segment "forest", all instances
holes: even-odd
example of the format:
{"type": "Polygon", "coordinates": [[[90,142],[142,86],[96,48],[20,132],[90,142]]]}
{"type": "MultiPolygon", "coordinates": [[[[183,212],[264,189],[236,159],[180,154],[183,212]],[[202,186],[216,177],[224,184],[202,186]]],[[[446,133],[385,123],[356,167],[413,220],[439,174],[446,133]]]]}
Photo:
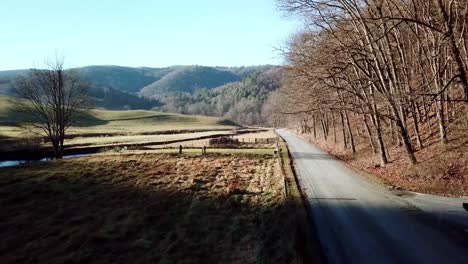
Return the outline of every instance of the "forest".
{"type": "Polygon", "coordinates": [[[269,101],[275,107],[275,115],[283,118],[295,117],[302,133],[312,133],[315,138],[321,138],[325,141],[342,144],[343,148],[355,153],[357,143],[361,138],[373,154],[379,157],[381,167],[389,163],[389,147],[396,146],[401,148],[409,164],[417,164],[418,158],[414,153],[434,143],[444,146],[459,137],[465,138],[468,125],[468,82],[467,78],[468,56],[468,2],[457,0],[373,0],[369,1],[355,0],[279,0],[278,4],[285,13],[306,20],[306,26],[292,38],[284,49],[288,64],[284,68],[281,96],[272,96],[269,101]]]}

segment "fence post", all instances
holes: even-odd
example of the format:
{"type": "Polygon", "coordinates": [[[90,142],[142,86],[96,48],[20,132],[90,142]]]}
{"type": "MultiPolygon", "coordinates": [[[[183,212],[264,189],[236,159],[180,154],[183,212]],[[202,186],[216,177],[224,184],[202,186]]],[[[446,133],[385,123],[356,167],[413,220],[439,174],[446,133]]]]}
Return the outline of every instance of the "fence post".
{"type": "Polygon", "coordinates": [[[182,154],[182,145],[180,145],[179,148],[179,154],[182,154]]]}

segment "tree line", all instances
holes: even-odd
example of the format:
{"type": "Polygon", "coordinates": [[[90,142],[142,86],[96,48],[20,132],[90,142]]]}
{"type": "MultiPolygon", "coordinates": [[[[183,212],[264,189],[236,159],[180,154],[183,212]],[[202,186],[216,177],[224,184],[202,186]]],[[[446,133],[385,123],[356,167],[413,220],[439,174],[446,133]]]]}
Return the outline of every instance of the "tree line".
{"type": "Polygon", "coordinates": [[[293,115],[299,119],[302,132],[318,133],[327,140],[333,135],[335,139],[341,134],[344,147],[355,153],[355,134],[363,131],[373,152],[378,155],[382,166],[388,163],[388,144],[397,144],[403,147],[411,164],[418,163],[414,151],[425,147],[425,139],[422,135],[422,130],[437,133],[441,144],[447,144],[449,137],[449,126],[456,122],[467,122],[468,100],[468,32],[468,1],[456,0],[278,0],[280,7],[288,13],[303,17],[307,22],[306,28],[293,37],[284,51],[289,64],[285,67],[283,86],[279,96],[270,98],[270,103],[275,106],[276,114],[284,116],[293,115]],[[433,121],[437,124],[437,131],[433,131],[433,121]]]}

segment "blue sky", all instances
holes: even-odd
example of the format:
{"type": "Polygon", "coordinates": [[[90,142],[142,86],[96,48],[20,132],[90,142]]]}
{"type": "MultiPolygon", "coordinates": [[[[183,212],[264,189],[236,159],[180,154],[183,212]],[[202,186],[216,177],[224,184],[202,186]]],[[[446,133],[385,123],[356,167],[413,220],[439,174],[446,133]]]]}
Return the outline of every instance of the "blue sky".
{"type": "Polygon", "coordinates": [[[277,8],[274,0],[181,0],[177,1],[161,0],[0,0],[0,21],[1,36],[0,53],[0,70],[39,67],[46,58],[54,56],[57,52],[65,56],[67,66],[74,67],[90,65],[110,65],[159,67],[174,65],[190,65],[194,64],[212,66],[218,65],[227,66],[270,64],[282,64],[282,57],[273,49],[283,44],[291,34],[295,32],[299,24],[283,16],[277,8]]]}

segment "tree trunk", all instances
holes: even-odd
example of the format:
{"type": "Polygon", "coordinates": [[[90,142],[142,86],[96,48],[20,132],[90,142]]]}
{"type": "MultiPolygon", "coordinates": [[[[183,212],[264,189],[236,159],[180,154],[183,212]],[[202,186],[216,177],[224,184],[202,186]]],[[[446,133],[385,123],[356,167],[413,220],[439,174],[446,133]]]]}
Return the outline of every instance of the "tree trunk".
{"type": "Polygon", "coordinates": [[[351,128],[349,120],[349,115],[348,117],[347,111],[343,111],[345,112],[345,117],[347,126],[350,139],[351,146],[352,152],[353,153],[357,152],[356,151],[355,147],[353,134],[351,128]]]}
{"type": "Polygon", "coordinates": [[[440,139],[441,144],[444,145],[447,143],[446,126],[445,123],[445,115],[442,102],[439,99],[436,103],[436,114],[438,122],[439,131],[440,139]]]}
{"type": "Polygon", "coordinates": [[[314,139],[317,139],[317,135],[316,124],[316,118],[315,114],[312,115],[313,121],[313,131],[314,139]]]}
{"type": "Polygon", "coordinates": [[[414,101],[411,102],[412,111],[413,123],[415,131],[416,141],[417,139],[417,144],[419,149],[422,149],[423,147],[421,140],[419,128],[417,115],[416,108],[414,101]]]}
{"type": "Polygon", "coordinates": [[[346,132],[346,128],[345,124],[343,110],[341,113],[340,111],[340,116],[342,129],[343,143],[343,149],[346,149],[347,147],[347,141],[346,132]]]}
{"type": "Polygon", "coordinates": [[[414,154],[414,150],[412,146],[410,138],[402,119],[401,119],[397,108],[392,101],[391,107],[393,112],[393,115],[395,120],[395,124],[397,127],[399,131],[401,139],[407,153],[407,155],[412,165],[417,163],[417,160],[414,154]]]}
{"type": "Polygon", "coordinates": [[[368,116],[364,115],[363,116],[363,121],[365,125],[366,130],[369,141],[373,154],[377,154],[378,153],[376,148],[375,145],[373,135],[371,131],[366,117],[368,116]]]}
{"type": "Polygon", "coordinates": [[[457,45],[456,37],[454,31],[453,18],[450,18],[450,16],[447,12],[443,3],[442,0],[437,1],[439,9],[444,21],[444,25],[446,29],[446,33],[445,36],[448,40],[449,47],[453,57],[455,64],[456,73],[460,80],[461,85],[463,89],[464,99],[465,103],[468,103],[468,83],[467,74],[465,68],[460,50],[457,45]]]}
{"type": "Polygon", "coordinates": [[[319,113],[320,117],[321,125],[324,138],[327,142],[328,138],[328,127],[327,129],[326,121],[324,119],[324,115],[321,113],[319,113]]]}
{"type": "Polygon", "coordinates": [[[334,144],[337,144],[337,139],[336,128],[335,117],[335,116],[332,112],[332,122],[333,130],[334,144]]]}

